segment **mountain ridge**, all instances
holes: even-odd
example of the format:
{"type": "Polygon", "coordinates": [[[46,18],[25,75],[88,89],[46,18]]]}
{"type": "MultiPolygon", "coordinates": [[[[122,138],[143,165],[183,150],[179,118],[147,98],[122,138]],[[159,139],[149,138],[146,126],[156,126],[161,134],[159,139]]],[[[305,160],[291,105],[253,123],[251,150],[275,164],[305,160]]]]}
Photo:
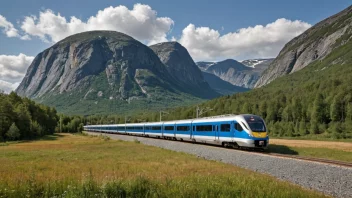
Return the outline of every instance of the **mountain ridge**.
{"type": "MultiPolygon", "coordinates": [[[[252,89],[259,78],[261,74],[267,67],[266,63],[259,64],[255,67],[245,65],[242,63],[232,59],[227,59],[222,61],[216,62],[197,62],[198,67],[204,72],[212,73],[217,76],[223,80],[228,82],[235,86],[242,87],[248,89],[252,89]]],[[[268,60],[264,62],[272,61],[268,59],[268,60]]]]}
{"type": "Polygon", "coordinates": [[[262,75],[254,87],[260,87],[265,85],[277,78],[285,75],[290,74],[302,69],[314,61],[323,59],[329,55],[332,51],[341,45],[345,45],[351,37],[352,31],[352,6],[349,7],[338,13],[323,20],[310,28],[300,35],[294,38],[286,44],[279,54],[270,65],[266,71],[264,71],[262,75]]]}

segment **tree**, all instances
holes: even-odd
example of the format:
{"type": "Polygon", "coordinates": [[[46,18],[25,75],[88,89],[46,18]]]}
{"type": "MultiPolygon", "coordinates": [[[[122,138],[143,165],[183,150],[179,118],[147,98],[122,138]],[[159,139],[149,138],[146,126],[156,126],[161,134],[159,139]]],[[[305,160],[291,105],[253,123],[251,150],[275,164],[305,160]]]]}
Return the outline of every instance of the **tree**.
{"type": "Polygon", "coordinates": [[[32,137],[31,130],[31,118],[30,114],[28,110],[24,104],[19,104],[15,110],[16,116],[17,114],[16,124],[21,132],[22,137],[25,138],[30,138],[32,137]]]}
{"type": "Polygon", "coordinates": [[[303,136],[307,134],[307,129],[306,124],[304,120],[303,120],[299,122],[299,131],[300,135],[302,135],[303,136]]]}
{"type": "Polygon", "coordinates": [[[295,121],[297,121],[301,119],[302,115],[302,105],[300,101],[301,100],[296,99],[298,98],[293,98],[292,101],[292,116],[295,121]]]}
{"type": "Polygon", "coordinates": [[[316,121],[312,121],[310,127],[310,134],[318,134],[319,132],[319,127],[317,122],[316,121]]]}
{"type": "Polygon", "coordinates": [[[262,101],[259,106],[259,111],[260,115],[264,118],[266,118],[267,114],[267,105],[266,101],[262,101]]]}
{"type": "Polygon", "coordinates": [[[20,135],[20,131],[17,127],[15,123],[12,123],[11,127],[9,129],[6,134],[7,139],[10,140],[15,140],[19,139],[21,134],[20,135]]]}
{"type": "Polygon", "coordinates": [[[342,97],[338,96],[335,96],[330,106],[330,117],[332,121],[340,121],[344,118],[342,118],[343,114],[343,104],[342,97]]]}
{"type": "Polygon", "coordinates": [[[13,106],[6,97],[2,97],[0,101],[0,137],[1,135],[2,139],[5,139],[5,133],[7,132],[11,125],[14,120],[15,115],[13,111],[13,106]]]}
{"type": "Polygon", "coordinates": [[[352,102],[349,102],[347,106],[346,115],[346,120],[352,121],[352,102]]]}
{"type": "Polygon", "coordinates": [[[282,113],[282,120],[287,122],[292,121],[292,109],[290,105],[287,105],[284,109],[282,113]]]}
{"type": "Polygon", "coordinates": [[[320,123],[323,123],[325,120],[325,107],[323,95],[320,92],[316,97],[314,103],[313,102],[313,107],[311,115],[311,120],[314,124],[313,125],[320,123]]]}

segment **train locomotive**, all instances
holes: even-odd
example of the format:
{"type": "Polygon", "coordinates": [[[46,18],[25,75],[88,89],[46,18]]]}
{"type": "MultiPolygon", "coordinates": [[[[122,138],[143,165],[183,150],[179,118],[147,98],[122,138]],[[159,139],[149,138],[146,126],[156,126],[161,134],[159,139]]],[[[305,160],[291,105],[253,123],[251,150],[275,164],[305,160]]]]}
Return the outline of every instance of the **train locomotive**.
{"type": "Polygon", "coordinates": [[[228,115],[224,115],[194,119],[157,122],[120,124],[102,125],[90,125],[84,126],[84,130],[90,132],[96,132],[111,133],[143,136],[185,141],[191,141],[209,144],[215,144],[222,145],[226,147],[245,148],[253,148],[266,149],[269,143],[268,131],[264,121],[261,117],[249,114],[235,115],[232,114],[228,115]]]}

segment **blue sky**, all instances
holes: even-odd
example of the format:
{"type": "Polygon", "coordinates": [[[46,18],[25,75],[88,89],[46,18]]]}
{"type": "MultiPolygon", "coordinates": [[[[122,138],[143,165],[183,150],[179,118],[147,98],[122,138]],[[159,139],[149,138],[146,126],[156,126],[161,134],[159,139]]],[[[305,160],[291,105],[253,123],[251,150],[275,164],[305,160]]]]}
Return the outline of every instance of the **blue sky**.
{"type": "Polygon", "coordinates": [[[35,56],[39,53],[65,37],[83,31],[105,29],[123,32],[148,45],[168,41],[175,40],[185,46],[195,61],[217,61],[229,58],[240,60],[255,58],[264,58],[275,57],[287,42],[318,22],[350,6],[351,0],[302,0],[290,1],[270,0],[266,1],[260,0],[249,0],[243,1],[227,0],[209,1],[179,0],[175,1],[157,0],[136,1],[132,0],[101,0],[97,1],[77,0],[5,0],[0,2],[0,88],[8,90],[16,87],[23,77],[27,68],[35,56]]]}
{"type": "MultiPolygon", "coordinates": [[[[58,1],[38,0],[6,0],[1,2],[0,13],[16,26],[17,22],[23,20],[24,16],[34,15],[38,15],[39,11],[50,9],[57,13],[58,12],[67,19],[72,15],[84,20],[91,16],[96,14],[98,10],[102,10],[107,7],[112,6],[124,5],[131,9],[135,3],[140,3],[149,5],[162,17],[170,17],[175,23],[171,32],[168,36],[169,39],[173,36],[180,37],[183,30],[190,22],[197,26],[203,26],[218,30],[225,29],[220,33],[224,34],[235,31],[238,29],[272,22],[279,18],[284,18],[292,20],[301,20],[310,24],[314,24],[327,17],[347,7],[351,4],[351,0],[299,0],[293,1],[271,0],[270,1],[256,0],[234,1],[236,0],[212,1],[207,0],[203,1],[181,0],[174,1],[156,0],[143,1],[127,0],[101,0],[97,1],[75,0],[62,0],[58,1]]],[[[39,38],[28,41],[23,41],[16,38],[7,38],[5,34],[0,34],[0,54],[15,55],[21,53],[33,56],[51,45],[51,44],[41,42],[39,38]]]]}

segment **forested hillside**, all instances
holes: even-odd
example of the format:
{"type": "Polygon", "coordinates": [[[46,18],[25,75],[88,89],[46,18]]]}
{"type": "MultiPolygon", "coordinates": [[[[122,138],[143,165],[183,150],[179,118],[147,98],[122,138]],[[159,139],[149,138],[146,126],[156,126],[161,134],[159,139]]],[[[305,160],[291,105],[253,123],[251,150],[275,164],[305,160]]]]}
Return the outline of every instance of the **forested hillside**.
{"type": "MultiPolygon", "coordinates": [[[[352,138],[352,40],[340,42],[347,42],[345,45],[341,46],[323,60],[318,60],[312,63],[305,68],[293,74],[279,78],[268,85],[262,88],[255,89],[245,93],[240,93],[230,96],[225,96],[200,104],[201,109],[208,107],[213,109],[202,116],[208,116],[233,113],[236,114],[246,114],[248,113],[260,115],[265,119],[271,136],[285,137],[309,136],[329,138],[352,138]]],[[[196,106],[192,106],[169,110],[169,115],[163,115],[163,120],[184,119],[195,118],[196,112],[196,106]]],[[[132,116],[129,122],[152,121],[159,121],[159,112],[153,114],[132,116]]],[[[115,122],[124,123],[124,118],[111,116],[102,118],[95,117],[90,120],[91,124],[98,123],[113,123],[115,122]]]]}

